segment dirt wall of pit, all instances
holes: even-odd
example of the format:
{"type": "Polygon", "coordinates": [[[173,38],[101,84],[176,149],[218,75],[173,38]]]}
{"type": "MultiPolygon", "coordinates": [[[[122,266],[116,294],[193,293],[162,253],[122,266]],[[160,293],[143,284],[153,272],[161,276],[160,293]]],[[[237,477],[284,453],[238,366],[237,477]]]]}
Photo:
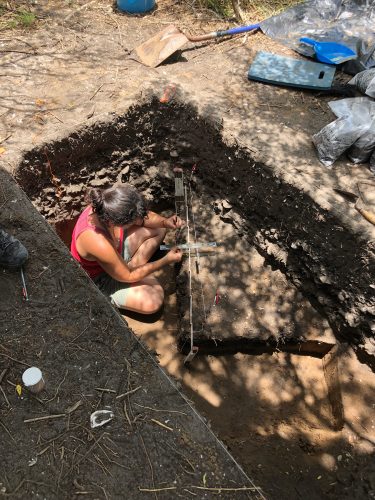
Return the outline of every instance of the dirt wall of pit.
{"type": "MultiPolygon", "coordinates": [[[[177,99],[162,106],[157,98],[148,96],[133,106],[123,116],[112,116],[104,121],[81,129],[26,153],[16,173],[17,180],[37,207],[53,222],[78,212],[82,205],[83,189],[90,185],[105,186],[116,181],[133,182],[142,189],[142,173],[164,161],[172,162],[188,170],[197,163],[197,174],[202,180],[208,192],[216,197],[218,206],[224,199],[233,207],[222,212],[223,219],[232,223],[242,237],[252,242],[272,266],[281,270],[329,320],[338,337],[355,345],[360,358],[375,368],[375,242],[346,223],[346,216],[337,210],[328,210],[315,201],[311,195],[286,180],[257,155],[253,156],[250,150],[235,143],[229,145],[223,138],[221,125],[193,106],[177,99]],[[97,173],[104,168],[106,173],[104,180],[99,179],[97,173]],[[40,195],[49,188],[50,200],[40,195]],[[120,155],[121,150],[127,150],[127,159],[120,155]]],[[[173,177],[163,185],[157,174],[147,187],[150,197],[161,192],[166,202],[173,194],[173,177]]]]}

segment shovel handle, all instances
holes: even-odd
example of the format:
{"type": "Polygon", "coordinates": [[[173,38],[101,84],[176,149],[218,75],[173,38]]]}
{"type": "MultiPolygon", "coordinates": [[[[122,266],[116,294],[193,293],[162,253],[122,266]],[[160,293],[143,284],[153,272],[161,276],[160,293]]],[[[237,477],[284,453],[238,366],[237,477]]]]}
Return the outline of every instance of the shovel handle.
{"type": "Polygon", "coordinates": [[[260,23],[241,27],[234,28],[227,30],[221,31],[217,31],[216,37],[227,36],[231,36],[242,33],[259,29],[260,27],[260,23]]]}
{"type": "Polygon", "coordinates": [[[358,212],[369,222],[374,225],[375,225],[375,215],[374,213],[360,207],[356,204],[355,207],[358,212]]]}
{"type": "Polygon", "coordinates": [[[246,32],[256,30],[260,28],[260,23],[241,27],[234,28],[227,30],[211,32],[203,35],[197,36],[193,36],[186,34],[185,35],[188,39],[188,40],[192,42],[196,42],[208,40],[220,37],[227,36],[232,36],[246,32]]]}

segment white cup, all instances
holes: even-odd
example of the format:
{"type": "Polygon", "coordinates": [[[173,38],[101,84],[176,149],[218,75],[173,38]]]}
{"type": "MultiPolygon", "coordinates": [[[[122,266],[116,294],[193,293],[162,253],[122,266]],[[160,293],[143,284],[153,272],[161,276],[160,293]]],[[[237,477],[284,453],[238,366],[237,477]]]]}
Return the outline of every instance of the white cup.
{"type": "Polygon", "coordinates": [[[45,384],[42,373],[40,369],[36,367],[33,367],[26,369],[22,376],[22,380],[25,387],[33,393],[37,393],[41,392],[44,388],[45,384]]]}

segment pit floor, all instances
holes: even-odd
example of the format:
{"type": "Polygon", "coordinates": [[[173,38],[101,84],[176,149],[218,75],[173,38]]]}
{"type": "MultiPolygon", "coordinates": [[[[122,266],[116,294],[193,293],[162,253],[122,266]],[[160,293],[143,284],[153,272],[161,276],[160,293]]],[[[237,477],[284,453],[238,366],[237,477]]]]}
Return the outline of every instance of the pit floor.
{"type": "Polygon", "coordinates": [[[180,383],[183,391],[193,403],[197,410],[207,418],[213,431],[222,439],[236,459],[263,489],[267,497],[276,499],[305,498],[313,499],[332,498],[360,498],[363,493],[353,482],[361,480],[361,457],[374,452],[375,433],[374,404],[375,376],[368,367],[359,363],[351,348],[345,346],[339,358],[339,369],[345,420],[344,428],[338,432],[334,431],[331,409],[327,396],[327,388],[321,359],[285,353],[266,354],[255,356],[240,353],[229,356],[204,356],[195,358],[188,369],[184,364],[184,357],[178,352],[177,345],[175,280],[173,273],[163,272],[158,276],[167,291],[163,316],[153,323],[146,323],[128,316],[124,317],[131,329],[157,354],[160,364],[166,372],[180,383]]]}

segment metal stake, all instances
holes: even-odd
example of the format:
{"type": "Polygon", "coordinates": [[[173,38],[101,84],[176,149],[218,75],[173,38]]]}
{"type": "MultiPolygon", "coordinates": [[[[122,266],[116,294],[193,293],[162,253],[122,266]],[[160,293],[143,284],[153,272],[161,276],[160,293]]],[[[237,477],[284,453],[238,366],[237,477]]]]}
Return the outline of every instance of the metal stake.
{"type": "Polygon", "coordinates": [[[21,273],[21,277],[23,286],[22,290],[23,296],[26,302],[27,301],[29,300],[26,284],[23,269],[23,267],[22,266],[20,270],[21,273]]]}

